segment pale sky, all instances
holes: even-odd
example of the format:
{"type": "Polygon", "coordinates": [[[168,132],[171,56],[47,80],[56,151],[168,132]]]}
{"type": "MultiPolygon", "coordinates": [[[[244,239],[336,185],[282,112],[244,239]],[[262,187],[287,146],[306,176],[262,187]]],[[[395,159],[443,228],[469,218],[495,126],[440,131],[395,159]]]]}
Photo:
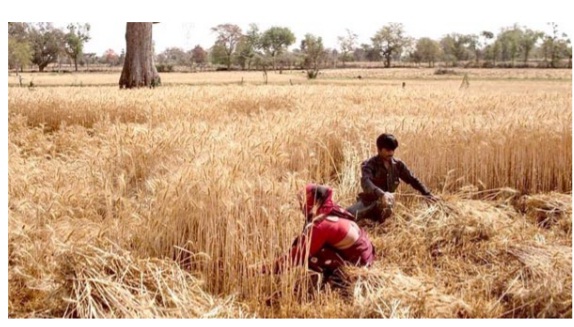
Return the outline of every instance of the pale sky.
{"type": "MultiPolygon", "coordinates": [[[[245,18],[226,21],[213,18],[209,21],[182,21],[178,22],[166,21],[153,26],[153,36],[157,54],[170,47],[177,47],[188,50],[199,44],[206,50],[213,45],[216,37],[215,33],[211,32],[211,28],[219,24],[228,23],[237,24],[245,33],[249,28],[249,22],[243,22],[245,18]]],[[[390,22],[376,19],[369,21],[353,21],[341,19],[326,20],[321,22],[286,21],[282,24],[278,23],[265,22],[254,17],[254,21],[262,32],[272,26],[281,26],[290,28],[297,38],[296,43],[291,47],[299,47],[301,41],[307,32],[322,37],[326,47],[339,48],[336,37],[346,35],[346,28],[358,35],[359,40],[358,44],[371,42],[370,38],[381,28],[390,22]]],[[[413,21],[395,21],[403,24],[407,35],[417,38],[424,37],[430,37],[437,40],[448,33],[477,34],[484,30],[489,30],[497,34],[502,27],[508,27],[516,23],[522,26],[547,32],[552,32],[547,22],[523,21],[500,23],[465,22],[435,23],[431,26],[413,21]]],[[[108,23],[100,21],[88,21],[91,26],[91,33],[92,39],[85,45],[85,53],[94,52],[99,56],[109,47],[118,53],[126,47],[125,40],[125,34],[126,22],[118,22],[108,23]]],[[[557,22],[560,31],[565,24],[557,22]]],[[[67,24],[61,23],[62,27],[67,24]]]]}
{"type": "Polygon", "coordinates": [[[34,8],[34,14],[24,10],[9,11],[2,14],[8,14],[8,21],[26,21],[31,22],[50,21],[63,28],[68,22],[87,22],[91,24],[91,40],[85,45],[85,52],[95,52],[98,56],[110,48],[119,53],[125,46],[125,21],[159,21],[152,30],[157,54],[169,47],[178,47],[188,50],[198,44],[207,49],[213,45],[216,35],[209,29],[219,24],[229,23],[236,24],[246,31],[251,23],[256,23],[262,31],[272,26],[288,27],[293,31],[297,39],[293,47],[298,47],[305,34],[310,33],[322,37],[326,47],[338,48],[337,37],[346,34],[346,28],[359,35],[359,43],[371,43],[370,38],[382,27],[390,22],[403,23],[407,35],[417,38],[426,37],[438,39],[448,33],[477,34],[486,29],[496,34],[503,28],[517,24],[546,32],[551,31],[547,23],[552,21],[557,23],[560,31],[565,32],[571,37],[574,33],[572,16],[567,14],[562,1],[556,0],[530,1],[485,0],[481,1],[449,0],[422,1],[396,0],[371,0],[333,1],[292,0],[278,1],[247,0],[195,1],[158,1],[151,5],[146,4],[134,13],[120,0],[105,0],[87,3],[79,1],[55,1],[62,4],[57,6],[54,1],[31,4],[30,0],[25,2],[26,7],[34,8]]]}

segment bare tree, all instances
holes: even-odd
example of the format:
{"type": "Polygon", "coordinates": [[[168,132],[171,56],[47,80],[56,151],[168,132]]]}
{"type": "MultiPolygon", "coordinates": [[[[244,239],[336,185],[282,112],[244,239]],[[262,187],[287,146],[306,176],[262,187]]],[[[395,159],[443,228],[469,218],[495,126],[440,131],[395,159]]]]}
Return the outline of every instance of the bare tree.
{"type": "Polygon", "coordinates": [[[356,33],[352,33],[348,28],[346,30],[347,35],[343,36],[338,36],[338,42],[340,47],[341,53],[341,59],[343,63],[343,66],[345,66],[345,62],[351,57],[350,55],[355,49],[357,45],[358,36],[356,33]]]}
{"type": "Polygon", "coordinates": [[[120,88],[154,87],[160,85],[161,80],[153,61],[154,56],[152,42],[152,22],[139,22],[137,23],[127,23],[126,30],[126,55],[119,83],[120,88]]]}

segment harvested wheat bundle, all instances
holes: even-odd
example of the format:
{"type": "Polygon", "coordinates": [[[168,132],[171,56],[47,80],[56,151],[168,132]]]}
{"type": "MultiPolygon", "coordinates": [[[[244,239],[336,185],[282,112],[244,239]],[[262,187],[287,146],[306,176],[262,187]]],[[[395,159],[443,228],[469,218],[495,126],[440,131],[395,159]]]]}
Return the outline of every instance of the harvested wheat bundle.
{"type": "Polygon", "coordinates": [[[350,267],[346,269],[352,284],[354,307],[364,313],[364,317],[405,318],[423,318],[468,317],[473,315],[471,307],[461,299],[444,293],[433,285],[432,280],[422,280],[416,277],[407,275],[398,268],[382,268],[374,267],[369,269],[350,267]]]}
{"type": "MultiPolygon", "coordinates": [[[[9,316],[16,318],[25,318],[29,317],[44,318],[61,316],[63,305],[61,299],[52,297],[51,292],[55,289],[57,281],[53,277],[53,272],[58,266],[53,260],[55,245],[54,229],[49,226],[40,227],[31,223],[32,219],[22,215],[10,207],[8,223],[9,227],[8,236],[8,280],[9,316]]],[[[26,213],[31,211],[32,204],[27,203],[12,205],[20,211],[26,213]]]]}
{"type": "Polygon", "coordinates": [[[525,214],[532,222],[542,227],[549,228],[553,226],[557,226],[569,235],[571,235],[572,227],[572,198],[571,194],[565,194],[554,192],[542,194],[525,195],[516,202],[515,206],[518,211],[525,214]]]}
{"type": "Polygon", "coordinates": [[[507,280],[506,289],[501,300],[505,302],[508,311],[504,313],[504,317],[534,317],[538,318],[557,317],[572,317],[572,252],[571,247],[561,246],[534,246],[523,245],[519,246],[512,246],[508,249],[508,253],[515,257],[524,267],[515,272],[513,277],[507,280]]]}
{"type": "Polygon", "coordinates": [[[232,317],[246,316],[238,306],[229,304],[234,302],[232,297],[222,300],[214,298],[202,290],[202,282],[183,270],[174,261],[155,259],[139,259],[132,257],[130,253],[113,246],[107,248],[88,246],[80,248],[70,246],[59,254],[56,259],[60,265],[60,286],[54,293],[58,297],[63,297],[68,304],[65,317],[93,318],[160,318],[167,317],[190,318],[232,317]]]}
{"type": "Polygon", "coordinates": [[[441,203],[430,206],[417,208],[411,212],[405,211],[397,212],[397,216],[391,224],[390,230],[394,231],[386,238],[389,248],[402,248],[408,246],[402,251],[397,251],[406,255],[412,256],[413,251],[420,251],[420,256],[428,255],[435,257],[447,254],[455,255],[472,254],[479,243],[487,242],[500,233],[504,233],[511,228],[513,221],[510,214],[502,208],[497,207],[488,202],[476,200],[448,199],[441,203]]]}
{"type": "Polygon", "coordinates": [[[511,201],[515,199],[520,196],[520,192],[517,190],[509,187],[505,187],[492,189],[482,189],[475,185],[470,184],[462,187],[456,192],[453,194],[456,196],[464,199],[487,200],[501,202],[506,202],[511,201]]]}
{"type": "MultiPolygon", "coordinates": [[[[571,268],[571,256],[565,259],[561,253],[572,248],[563,246],[554,257],[549,255],[557,251],[550,245],[547,249],[543,243],[544,231],[522,219],[512,207],[495,202],[462,199],[454,196],[440,204],[416,208],[410,212],[401,208],[389,222],[384,237],[377,240],[375,245],[378,249],[379,258],[373,270],[377,272],[364,271],[361,280],[362,294],[371,289],[370,297],[376,291],[384,292],[380,289],[381,279],[390,286],[392,280],[387,268],[378,273],[376,268],[391,264],[398,265],[398,270],[392,278],[404,280],[402,285],[417,284],[412,289],[421,287],[425,290],[418,297],[430,297],[440,294],[452,297],[452,303],[464,302],[473,309],[464,311],[438,309],[423,313],[422,316],[475,317],[534,317],[538,316],[553,317],[567,316],[568,299],[571,299],[571,275],[563,268],[571,268]],[[558,261],[553,264],[561,267],[560,277],[555,280],[551,270],[540,270],[542,266],[536,266],[536,279],[516,276],[531,271],[532,260],[544,262],[547,268],[551,257],[558,261]],[[525,280],[525,286],[512,295],[519,298],[511,301],[508,295],[518,287],[517,281],[525,280]],[[539,252],[532,251],[531,244],[538,241],[539,252]],[[547,307],[539,306],[547,298],[547,307]],[[530,283],[546,286],[534,288],[530,283]],[[530,309],[521,311],[518,307],[530,309]],[[509,252],[511,245],[515,250],[509,252]]],[[[388,308],[395,308],[394,315],[400,312],[407,316],[417,316],[410,305],[408,313],[395,301],[395,307],[386,301],[387,309],[382,316],[392,315],[388,308]]],[[[547,234],[548,240],[552,240],[554,236],[547,234]]],[[[420,306],[417,312],[424,310],[420,306]]],[[[413,291],[409,295],[418,294],[413,291]]]]}

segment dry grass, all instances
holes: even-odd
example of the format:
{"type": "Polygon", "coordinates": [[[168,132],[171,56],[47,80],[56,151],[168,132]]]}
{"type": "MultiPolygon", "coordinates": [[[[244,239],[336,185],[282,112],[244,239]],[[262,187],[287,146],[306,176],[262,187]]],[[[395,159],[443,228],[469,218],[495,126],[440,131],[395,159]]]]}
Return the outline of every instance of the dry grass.
{"type": "Polygon", "coordinates": [[[9,305],[10,317],[55,317],[78,318],[178,318],[247,317],[243,308],[236,305],[231,297],[224,299],[218,299],[204,291],[201,280],[181,268],[176,262],[154,258],[136,258],[130,253],[89,230],[101,227],[84,220],[81,225],[61,218],[57,223],[30,232],[11,225],[10,244],[14,246],[9,250],[9,265],[15,268],[9,270],[10,294],[9,305]],[[58,233],[55,228],[71,233],[61,240],[58,233]],[[46,257],[37,258],[38,253],[46,257]]]}
{"type": "MultiPolygon", "coordinates": [[[[401,208],[392,221],[381,227],[377,227],[384,236],[378,245],[382,258],[374,269],[381,269],[376,273],[357,273],[355,288],[364,304],[374,310],[378,316],[392,317],[391,309],[394,300],[406,317],[570,317],[572,313],[571,282],[571,234],[557,228],[545,231],[531,223],[511,206],[513,198],[487,200],[469,200],[457,195],[449,195],[443,204],[429,207],[401,208]],[[375,305],[386,310],[376,312],[375,305]]],[[[564,212],[561,219],[571,219],[571,198],[559,205],[569,207],[570,212],[564,212]]]]}
{"type": "MultiPolygon", "coordinates": [[[[407,86],[424,84],[428,85],[433,82],[455,81],[459,86],[464,74],[468,75],[472,86],[479,81],[528,81],[549,82],[556,87],[556,82],[566,82],[572,80],[572,71],[567,69],[483,69],[449,68],[455,74],[438,75],[434,72],[439,68],[423,68],[401,69],[395,68],[391,69],[330,69],[322,70],[317,80],[311,81],[307,80],[305,72],[300,70],[285,70],[281,73],[272,71],[268,72],[268,83],[284,85],[297,84],[311,84],[338,83],[358,85],[371,85],[376,84],[396,87],[406,80],[407,86]]],[[[84,87],[89,86],[118,86],[121,69],[109,72],[93,73],[78,72],[64,73],[49,72],[43,73],[22,73],[22,84],[28,87],[31,81],[36,87],[51,86],[84,87]]],[[[234,71],[228,72],[161,73],[162,84],[171,86],[182,84],[188,85],[241,84],[264,84],[264,74],[259,71],[234,71]]],[[[19,77],[13,73],[8,76],[8,85],[13,86],[19,86],[19,77]]]]}
{"type": "MultiPolygon", "coordinates": [[[[9,148],[8,192],[9,196],[9,317],[529,317],[571,317],[571,214],[572,142],[571,81],[481,81],[462,91],[457,80],[409,83],[406,89],[377,85],[322,85],[223,85],[173,86],[149,90],[119,91],[115,86],[82,88],[10,88],[8,120],[9,148]],[[383,131],[395,133],[401,142],[397,153],[428,186],[445,199],[444,204],[427,207],[404,185],[399,189],[397,214],[381,226],[364,223],[380,256],[374,268],[350,270],[354,282],[350,298],[328,289],[307,297],[305,271],[299,268],[277,277],[256,275],[247,267],[270,260],[287,249],[302,223],[293,194],[308,181],[327,183],[336,188],[336,198],[342,205],[350,205],[359,189],[359,163],[374,153],[374,138],[383,131]]],[[[235,74],[209,78],[238,79],[235,74]]]]}
{"type": "Polygon", "coordinates": [[[565,69],[550,70],[546,69],[483,69],[461,68],[446,68],[451,73],[442,75],[434,73],[441,68],[428,68],[423,67],[419,68],[403,69],[398,68],[392,69],[350,69],[328,70],[323,70],[323,78],[346,79],[357,79],[360,75],[362,80],[369,82],[376,80],[388,80],[401,82],[401,80],[432,80],[457,80],[460,82],[466,73],[472,82],[474,80],[515,80],[519,81],[524,80],[557,80],[566,81],[571,80],[571,70],[565,69]]]}
{"type": "MultiPolygon", "coordinates": [[[[57,73],[22,73],[23,85],[27,87],[32,82],[36,87],[49,86],[79,87],[98,86],[117,86],[121,72],[116,70],[115,72],[97,73],[65,73],[61,74],[57,73]]],[[[226,84],[246,84],[264,84],[264,76],[262,72],[252,71],[247,72],[243,71],[235,72],[208,72],[186,73],[161,73],[162,85],[168,85],[189,84],[193,85],[226,84]]],[[[268,83],[277,84],[301,83],[306,82],[306,75],[300,71],[294,72],[285,71],[285,73],[271,72],[268,73],[268,83]]],[[[19,86],[19,77],[13,74],[8,77],[8,82],[10,86],[19,86]]]]}

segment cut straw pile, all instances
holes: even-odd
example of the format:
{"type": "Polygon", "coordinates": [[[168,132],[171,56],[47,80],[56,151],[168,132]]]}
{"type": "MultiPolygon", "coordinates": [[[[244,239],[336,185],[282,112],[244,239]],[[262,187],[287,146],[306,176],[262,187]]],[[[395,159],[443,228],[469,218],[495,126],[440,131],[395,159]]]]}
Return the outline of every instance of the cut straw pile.
{"type": "Polygon", "coordinates": [[[45,232],[35,231],[10,235],[11,243],[18,242],[18,248],[10,247],[9,254],[10,265],[9,272],[10,298],[9,307],[13,317],[55,317],[92,318],[160,318],[165,317],[182,318],[245,317],[244,309],[235,303],[232,296],[219,300],[203,290],[203,282],[184,270],[174,260],[148,259],[139,259],[111,242],[100,240],[93,245],[77,241],[64,243],[57,239],[54,232],[45,232]],[[37,250],[38,243],[33,238],[43,235],[50,240],[43,243],[49,256],[35,260],[30,254],[37,250]]]}
{"type": "Polygon", "coordinates": [[[375,239],[380,259],[371,270],[353,268],[348,271],[352,279],[356,305],[363,309],[365,316],[388,317],[572,317],[572,263],[571,242],[564,237],[571,237],[560,222],[571,220],[571,203],[563,197],[542,196],[536,197],[516,197],[516,203],[526,203],[528,212],[540,207],[551,208],[558,223],[548,229],[541,228],[526,216],[521,215],[511,205],[505,205],[511,198],[503,196],[496,201],[467,200],[452,195],[444,203],[428,207],[422,206],[410,214],[399,209],[395,217],[371,233],[386,233],[379,239],[375,239]],[[556,240],[566,240],[563,245],[556,245],[556,240]]]}
{"type": "Polygon", "coordinates": [[[66,316],[87,318],[154,318],[167,317],[190,318],[236,317],[241,317],[243,313],[232,305],[233,299],[217,300],[203,290],[201,281],[184,271],[176,264],[168,260],[148,259],[135,259],[128,253],[119,249],[104,249],[88,246],[80,251],[72,249],[63,252],[59,257],[62,276],[57,279],[65,281],[57,291],[67,293],[62,297],[69,303],[66,316]]]}

